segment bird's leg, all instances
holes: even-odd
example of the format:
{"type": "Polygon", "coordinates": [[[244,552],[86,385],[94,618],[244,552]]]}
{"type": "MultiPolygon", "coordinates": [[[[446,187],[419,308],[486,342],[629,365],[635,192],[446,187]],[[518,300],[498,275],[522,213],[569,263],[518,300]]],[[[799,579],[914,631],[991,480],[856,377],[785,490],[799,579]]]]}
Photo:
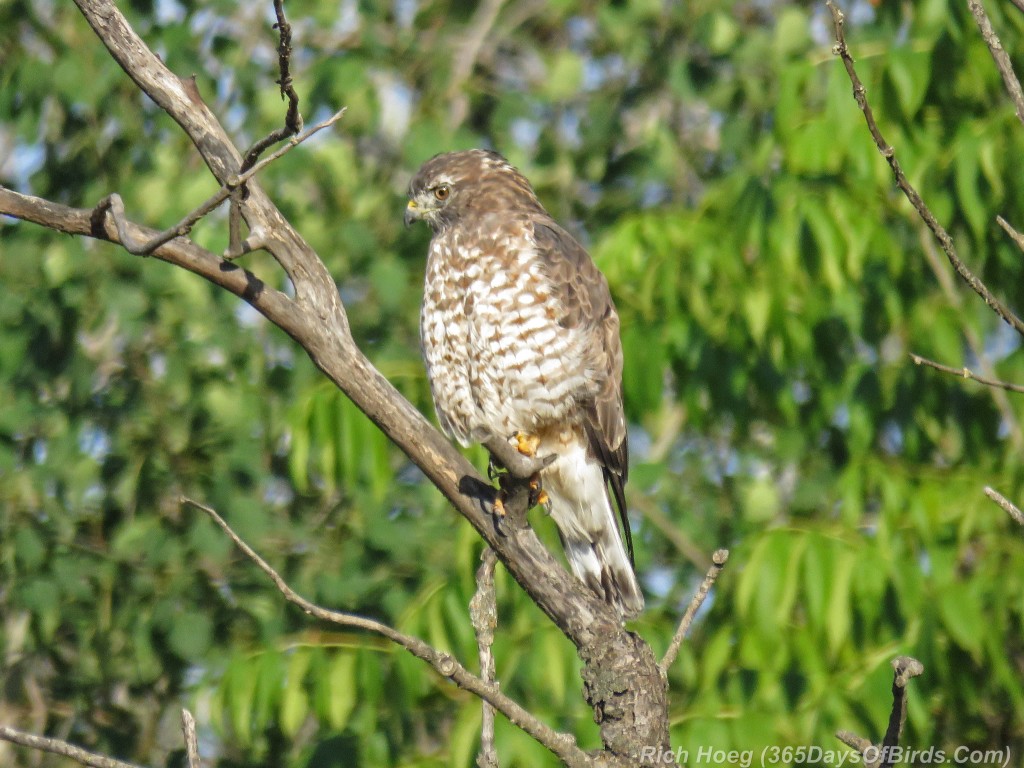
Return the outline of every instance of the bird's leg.
{"type": "Polygon", "coordinates": [[[540,458],[535,455],[540,442],[539,438],[521,433],[517,433],[513,436],[514,444],[508,440],[497,438],[492,438],[483,444],[489,450],[488,476],[492,481],[497,480],[498,486],[493,507],[495,516],[501,521],[506,517],[505,500],[515,494],[516,481],[527,481],[528,489],[528,508],[540,504],[547,505],[550,501],[548,495],[541,487],[539,473],[558,457],[554,454],[540,458]]]}

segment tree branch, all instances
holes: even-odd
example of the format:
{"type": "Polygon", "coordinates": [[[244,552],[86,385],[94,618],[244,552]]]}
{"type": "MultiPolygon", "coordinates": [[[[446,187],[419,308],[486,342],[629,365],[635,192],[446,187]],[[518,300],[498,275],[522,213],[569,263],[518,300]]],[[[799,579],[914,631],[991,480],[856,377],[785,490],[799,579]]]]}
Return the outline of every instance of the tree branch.
{"type": "MultiPolygon", "coordinates": [[[[240,154],[217,119],[203,101],[193,78],[181,78],[174,74],[137,34],[111,0],[74,0],[80,11],[115,60],[142,91],[177,122],[195,146],[218,182],[223,185],[238,174],[242,162],[240,154]]],[[[296,304],[331,320],[329,327],[347,330],[347,321],[330,274],[309,246],[288,223],[255,181],[249,180],[246,196],[239,196],[239,207],[250,231],[259,229],[266,235],[265,247],[284,269],[295,288],[296,304]]]]}
{"type": "Polygon", "coordinates": [[[93,211],[93,227],[98,227],[104,215],[109,213],[116,227],[122,246],[134,255],[149,255],[158,247],[175,238],[189,234],[196,223],[215,209],[258,172],[321,130],[337,122],[345,113],[344,107],[329,118],[314,126],[300,136],[295,137],[280,149],[236,177],[229,178],[220,189],[176,224],[144,241],[136,240],[125,228],[126,216],[123,202],[119,194],[113,193],[102,199],[93,211]]]}
{"type": "Polygon", "coordinates": [[[948,260],[958,274],[985,302],[1002,319],[1024,337],[1024,322],[991,293],[987,287],[966,265],[959,257],[951,237],[938,221],[915,189],[907,179],[897,159],[893,148],[881,134],[866,96],[866,91],[857,73],[845,39],[844,27],[845,15],[832,0],[826,0],[826,4],[830,10],[833,18],[836,42],[832,52],[841,58],[853,87],[853,95],[864,116],[870,133],[878,149],[889,164],[897,185],[938,240],[948,260]]]}
{"type": "Polygon", "coordinates": [[[676,657],[683,641],[698,610],[703,603],[728,560],[729,552],[725,549],[719,549],[712,555],[712,564],[686,610],[667,650],[659,665],[662,675],[666,674],[676,657]]]}
{"type": "Polygon", "coordinates": [[[201,768],[201,762],[199,754],[198,740],[196,730],[196,725],[193,715],[186,709],[182,709],[181,715],[182,721],[182,727],[186,750],[186,759],[188,768],[201,768]]]}
{"type": "Polygon", "coordinates": [[[291,52],[291,28],[284,11],[283,0],[273,0],[277,21],[275,25],[279,34],[278,57],[279,78],[277,82],[280,88],[282,97],[289,101],[284,125],[256,142],[246,151],[241,168],[243,171],[253,166],[261,153],[274,144],[301,131],[303,126],[303,119],[298,110],[299,98],[294,88],[290,71],[291,52]]]}
{"type": "Polygon", "coordinates": [[[1024,513],[1015,505],[994,489],[986,485],[984,491],[987,496],[994,501],[1021,526],[1024,526],[1024,513]]]}
{"type": "MultiPolygon", "coordinates": [[[[919,229],[919,240],[926,259],[942,290],[950,306],[961,312],[967,297],[957,289],[954,275],[948,270],[931,233],[922,225],[919,229]]],[[[1016,413],[1005,391],[996,387],[989,387],[989,393],[1002,419],[1008,426],[1011,443],[1016,450],[1024,449],[1024,435],[1016,413]]],[[[977,360],[981,375],[988,379],[995,379],[995,370],[980,333],[967,323],[962,330],[969,350],[977,360]]]]}
{"type": "Polygon", "coordinates": [[[900,656],[893,660],[894,678],[892,689],[893,703],[886,732],[881,744],[877,746],[866,739],[843,729],[835,734],[838,739],[860,753],[866,768],[891,768],[900,756],[897,747],[905,725],[907,707],[906,687],[910,679],[923,674],[924,668],[920,662],[910,656],[900,656]]]}
{"type": "Polygon", "coordinates": [[[999,225],[1011,238],[1016,244],[1021,251],[1024,251],[1024,236],[1013,227],[1006,219],[1001,216],[997,215],[996,220],[999,225]]]}
{"type": "Polygon", "coordinates": [[[1014,105],[1018,119],[1024,124],[1024,92],[1014,71],[1009,57],[995,32],[980,0],[967,0],[967,5],[975,19],[983,39],[988,47],[1003,80],[1006,91],[1014,105]]]}
{"type": "MultiPolygon", "coordinates": [[[[291,297],[264,284],[256,275],[202,248],[186,238],[177,238],[158,247],[152,254],[154,258],[188,270],[242,298],[294,338],[302,332],[301,318],[291,297]]],[[[112,222],[93,222],[94,209],[74,208],[0,187],[0,213],[43,226],[59,232],[90,237],[100,240],[123,245],[120,234],[112,222]]],[[[120,230],[136,241],[144,241],[155,236],[157,231],[122,219],[120,230]]]]}
{"type": "Polygon", "coordinates": [[[911,352],[910,357],[915,364],[930,367],[942,372],[978,382],[983,385],[1018,393],[1024,393],[1024,385],[1020,385],[992,379],[976,375],[968,367],[956,368],[938,363],[911,352]]]}
{"type": "MultiPolygon", "coordinates": [[[[479,652],[480,674],[483,681],[497,686],[492,648],[497,621],[497,611],[494,578],[495,568],[497,560],[492,549],[485,547],[481,554],[481,563],[476,574],[477,589],[470,603],[470,615],[476,636],[479,652]]],[[[477,760],[478,768],[498,768],[498,758],[494,742],[494,709],[485,699],[482,704],[481,747],[477,760]]]]}
{"type": "Polygon", "coordinates": [[[17,745],[66,757],[90,768],[140,768],[134,764],[93,753],[71,744],[62,740],[34,735],[6,726],[0,726],[0,739],[17,745]]]}
{"type": "Polygon", "coordinates": [[[576,745],[575,740],[571,735],[555,731],[500,691],[494,683],[485,681],[470,672],[450,654],[439,651],[419,638],[405,634],[381,622],[353,614],[330,610],[311,602],[294,591],[277,571],[236,534],[224,519],[212,508],[195,500],[183,497],[181,502],[205,512],[231,540],[271,581],[284,598],[315,618],[341,626],[358,628],[380,635],[402,647],[434,668],[437,673],[484,700],[507,717],[510,721],[551,751],[568,766],[592,766],[592,759],[576,745]]]}

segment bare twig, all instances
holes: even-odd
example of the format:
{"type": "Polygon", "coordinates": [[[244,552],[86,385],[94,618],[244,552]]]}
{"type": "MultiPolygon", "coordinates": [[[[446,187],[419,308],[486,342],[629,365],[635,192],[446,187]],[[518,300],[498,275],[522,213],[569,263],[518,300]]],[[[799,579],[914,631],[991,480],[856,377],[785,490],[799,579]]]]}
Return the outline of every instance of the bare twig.
{"type": "Polygon", "coordinates": [[[892,688],[893,702],[885,735],[881,744],[876,746],[870,740],[844,730],[835,733],[838,739],[860,753],[865,768],[890,768],[901,756],[897,748],[905,725],[907,709],[906,687],[910,679],[923,674],[924,668],[920,662],[910,656],[901,656],[893,659],[894,678],[892,688]]]}
{"type": "MultiPolygon", "coordinates": [[[[470,615],[476,636],[479,652],[480,674],[483,681],[497,686],[495,671],[495,662],[492,649],[497,621],[497,612],[494,576],[497,559],[491,547],[485,547],[481,554],[481,564],[476,573],[477,589],[470,603],[470,615]]],[[[477,760],[479,768],[498,768],[498,759],[494,741],[494,708],[484,699],[482,705],[481,747],[477,760]]]]}
{"type": "Polygon", "coordinates": [[[215,209],[258,172],[316,133],[338,121],[345,113],[344,107],[326,120],[314,126],[244,172],[226,181],[218,191],[176,224],[152,237],[142,241],[136,239],[125,229],[126,215],[122,198],[115,192],[98,202],[93,215],[94,227],[101,227],[102,218],[109,212],[117,230],[122,246],[134,255],[149,255],[162,245],[175,238],[187,235],[198,221],[215,209]]]}
{"type": "Polygon", "coordinates": [[[256,142],[246,151],[240,171],[244,171],[253,166],[261,153],[274,144],[288,137],[299,133],[303,127],[303,119],[298,110],[299,98],[294,88],[290,71],[291,49],[291,28],[284,11],[283,0],[273,0],[277,21],[275,25],[279,34],[278,56],[279,78],[276,82],[279,84],[282,97],[287,99],[289,103],[283,127],[272,132],[256,142]]]}
{"type": "Polygon", "coordinates": [[[676,657],[687,632],[698,610],[703,603],[728,560],[729,552],[725,549],[719,549],[712,556],[712,565],[706,574],[697,591],[694,595],[683,616],[667,651],[659,664],[662,673],[666,674],[676,657]]]}
{"type": "Polygon", "coordinates": [[[1010,0],[1020,11],[1024,12],[1024,0],[1010,0]]]}
{"type": "Polygon", "coordinates": [[[836,41],[833,52],[841,58],[853,87],[853,95],[865,118],[869,130],[877,148],[889,164],[897,185],[938,240],[947,258],[957,273],[986,303],[1000,317],[1024,337],[1024,322],[991,293],[987,287],[966,265],[959,257],[951,237],[938,221],[916,190],[909,182],[896,158],[894,149],[882,136],[866,96],[866,90],[855,70],[854,62],[848,48],[844,31],[845,15],[832,0],[827,0],[826,4],[832,13],[836,41]]]}
{"type": "Polygon", "coordinates": [[[90,768],[138,768],[135,764],[129,763],[90,752],[62,740],[34,735],[6,726],[0,726],[0,739],[28,748],[64,756],[90,768]]]}
{"type": "Polygon", "coordinates": [[[998,492],[992,488],[987,486],[984,491],[987,496],[994,501],[1021,526],[1024,526],[1024,513],[1015,505],[998,492]]]}
{"type": "Polygon", "coordinates": [[[975,19],[983,39],[988,47],[1003,80],[1007,93],[1014,105],[1019,120],[1024,124],[1024,92],[1014,71],[1009,57],[995,32],[980,0],[967,0],[968,7],[975,19]]]}
{"type": "Polygon", "coordinates": [[[1024,251],[1024,236],[1019,232],[1005,219],[1001,216],[997,215],[996,220],[1000,226],[1014,241],[1020,250],[1024,251]]]}
{"type": "Polygon", "coordinates": [[[495,684],[483,680],[470,672],[450,654],[437,650],[419,638],[405,634],[381,622],[353,614],[330,610],[311,602],[294,591],[273,567],[240,538],[220,515],[210,507],[195,500],[183,497],[180,501],[206,513],[244,554],[269,578],[286,600],[296,605],[309,615],[321,620],[341,626],[354,627],[378,634],[399,645],[434,668],[437,673],[489,703],[517,726],[551,751],[568,766],[592,766],[593,762],[589,755],[578,747],[572,735],[555,731],[517,703],[502,693],[495,684]]]}
{"type": "MultiPolygon", "coordinates": [[[[277,81],[283,98],[287,98],[288,102],[284,126],[273,131],[253,144],[245,153],[239,171],[244,172],[253,166],[264,151],[274,144],[288,137],[299,133],[303,127],[303,119],[298,109],[299,98],[294,88],[290,71],[291,53],[291,28],[284,11],[283,0],[273,0],[277,21],[275,27],[279,33],[278,56],[279,77],[277,81]]],[[[229,211],[229,241],[228,254],[234,257],[256,249],[257,243],[249,241],[243,245],[241,238],[241,201],[245,198],[247,191],[244,186],[232,194],[232,201],[229,211]]]]}
{"type": "MultiPolygon", "coordinates": [[[[963,293],[957,290],[954,275],[950,273],[946,266],[933,237],[926,227],[919,227],[919,239],[925,256],[950,306],[961,312],[966,298],[963,293]]],[[[1024,448],[1024,435],[1015,410],[1004,390],[997,387],[990,387],[988,391],[1002,419],[1008,427],[1011,444],[1017,450],[1024,448]]],[[[969,349],[977,360],[981,376],[990,379],[995,379],[995,371],[981,335],[969,324],[965,324],[963,328],[964,337],[969,349]]]]}
{"type": "Polygon", "coordinates": [[[1024,385],[1020,385],[975,375],[968,367],[956,368],[938,363],[911,352],[910,357],[915,364],[930,367],[942,372],[978,382],[983,385],[1018,393],[1024,393],[1024,385]]]}

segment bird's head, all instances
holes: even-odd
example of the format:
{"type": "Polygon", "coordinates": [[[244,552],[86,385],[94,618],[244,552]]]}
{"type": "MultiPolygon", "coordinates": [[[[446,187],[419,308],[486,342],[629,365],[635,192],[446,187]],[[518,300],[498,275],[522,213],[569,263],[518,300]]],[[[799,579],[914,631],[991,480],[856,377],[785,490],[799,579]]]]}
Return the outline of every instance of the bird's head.
{"type": "Polygon", "coordinates": [[[491,151],[475,149],[437,155],[424,163],[410,182],[409,197],[404,216],[406,227],[415,221],[424,220],[435,233],[446,229],[469,213],[497,212],[526,208],[543,211],[528,181],[500,155],[491,151]]]}

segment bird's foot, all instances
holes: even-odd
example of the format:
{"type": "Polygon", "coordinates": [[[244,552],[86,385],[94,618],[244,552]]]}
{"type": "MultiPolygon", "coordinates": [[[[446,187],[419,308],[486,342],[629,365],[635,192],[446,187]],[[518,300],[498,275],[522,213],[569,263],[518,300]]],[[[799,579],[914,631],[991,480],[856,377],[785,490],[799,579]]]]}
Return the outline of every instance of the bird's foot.
{"type": "Polygon", "coordinates": [[[516,448],[521,455],[532,458],[536,456],[540,442],[540,438],[534,435],[530,435],[522,432],[516,432],[513,437],[516,443],[516,448]]]}
{"type": "MultiPolygon", "coordinates": [[[[524,455],[517,446],[513,445],[505,439],[493,438],[484,443],[491,456],[489,470],[489,475],[492,471],[492,467],[499,465],[507,470],[514,477],[520,479],[528,479],[548,466],[557,459],[557,454],[552,454],[542,457],[524,455]]],[[[501,472],[497,471],[491,478],[493,480],[501,472]]]]}
{"type": "Polygon", "coordinates": [[[529,480],[529,498],[528,496],[529,507],[540,505],[547,510],[550,505],[550,498],[547,492],[543,489],[540,478],[539,473],[532,476],[529,480]]]}

